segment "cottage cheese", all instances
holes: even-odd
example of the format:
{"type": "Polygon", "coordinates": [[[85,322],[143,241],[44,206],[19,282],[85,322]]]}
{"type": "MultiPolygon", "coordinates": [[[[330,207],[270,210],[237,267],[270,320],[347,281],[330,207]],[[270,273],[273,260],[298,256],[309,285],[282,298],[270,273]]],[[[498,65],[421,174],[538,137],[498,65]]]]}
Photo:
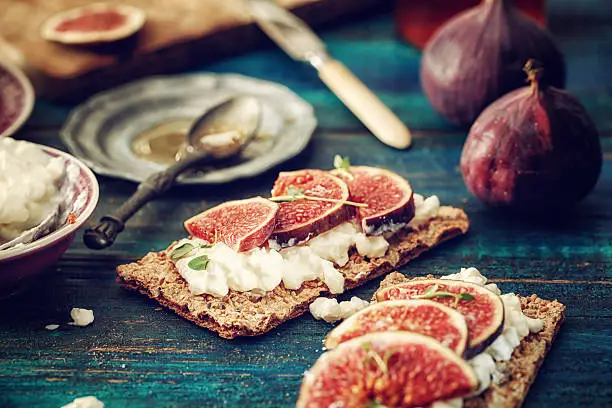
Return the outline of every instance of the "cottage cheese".
{"type": "Polygon", "coordinates": [[[259,248],[243,253],[236,252],[223,243],[216,243],[210,247],[202,246],[203,241],[186,239],[179,242],[176,247],[188,242],[196,247],[193,252],[176,262],[176,267],[183,278],[188,282],[190,291],[194,294],[208,294],[218,297],[223,297],[231,290],[244,292],[249,291],[271,291],[282,282],[286,288],[294,290],[299,289],[303,282],[316,279],[323,281],[328,287],[331,293],[342,293],[344,289],[344,277],[334,266],[331,262],[320,258],[307,246],[287,248],[279,252],[273,249],[259,248]],[[191,268],[189,264],[193,259],[205,255],[211,260],[205,269],[197,270],[191,268]]]}
{"type": "Polygon", "coordinates": [[[0,243],[14,239],[23,232],[36,226],[57,209],[60,201],[59,186],[65,173],[65,167],[63,159],[59,157],[55,158],[50,157],[32,143],[7,138],[0,139],[0,243]]]}
{"type": "Polygon", "coordinates": [[[317,298],[309,307],[311,313],[316,320],[325,320],[326,322],[333,323],[340,320],[345,319],[357,312],[368,306],[370,303],[355,296],[348,301],[343,301],[338,303],[337,299],[334,299],[322,297],[317,298]]]}
{"type": "Polygon", "coordinates": [[[104,403],[99,400],[94,396],[87,396],[74,399],[72,402],[61,407],[62,408],[104,408],[104,403]]]}
{"type": "Polygon", "coordinates": [[[359,255],[370,258],[378,258],[384,256],[389,246],[388,241],[382,236],[368,236],[363,233],[359,232],[358,228],[352,223],[346,222],[310,240],[307,244],[316,255],[323,259],[333,262],[339,266],[344,266],[349,261],[349,249],[355,245],[359,255]]]}
{"type": "Polygon", "coordinates": [[[417,228],[431,218],[436,216],[439,210],[440,206],[440,202],[439,198],[435,195],[426,198],[422,195],[414,193],[413,197],[415,206],[415,215],[412,220],[408,223],[408,227],[417,228]]]}
{"type": "MultiPolygon", "coordinates": [[[[487,389],[492,382],[503,376],[497,371],[496,361],[506,361],[510,359],[513,351],[519,344],[521,340],[529,334],[538,332],[543,329],[543,320],[530,318],[523,314],[519,298],[513,293],[500,295],[504,306],[505,321],[502,334],[482,353],[468,361],[474,370],[479,380],[479,388],[474,395],[478,395],[487,389]]],[[[487,278],[481,274],[476,268],[462,268],[459,273],[444,276],[440,279],[460,280],[483,286],[497,294],[502,294],[496,284],[487,284],[487,278]]],[[[445,401],[439,401],[432,405],[433,408],[460,408],[464,405],[462,398],[445,401]]]]}
{"type": "Polygon", "coordinates": [[[82,326],[82,327],[86,326],[90,324],[94,321],[94,317],[93,310],[77,308],[72,308],[70,314],[73,321],[67,324],[78,326],[82,326]]]}

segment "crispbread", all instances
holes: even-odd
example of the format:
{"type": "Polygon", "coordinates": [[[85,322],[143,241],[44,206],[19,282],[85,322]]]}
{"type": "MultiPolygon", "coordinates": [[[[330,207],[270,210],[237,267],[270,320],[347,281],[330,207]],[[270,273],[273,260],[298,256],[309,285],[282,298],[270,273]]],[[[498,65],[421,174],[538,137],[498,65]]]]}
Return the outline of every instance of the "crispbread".
{"type": "MultiPolygon", "coordinates": [[[[479,396],[467,399],[464,404],[464,408],[484,408],[488,407],[511,408],[517,408],[521,406],[526,397],[530,387],[535,380],[538,371],[551,347],[564,319],[565,306],[557,301],[544,300],[534,295],[526,297],[519,296],[523,313],[529,317],[543,319],[544,327],[542,331],[530,334],[522,340],[519,346],[514,350],[511,360],[507,362],[497,362],[497,369],[503,374],[503,378],[497,383],[492,384],[486,391],[479,396]]],[[[395,272],[388,275],[380,284],[379,290],[414,279],[399,273],[395,272]]]]}
{"type": "MultiPolygon", "coordinates": [[[[194,295],[189,292],[187,283],[179,274],[166,251],[150,253],[138,262],[119,266],[117,270],[120,282],[127,288],[139,291],[185,318],[201,326],[217,332],[221,337],[230,339],[240,336],[254,336],[263,334],[284,322],[306,312],[310,303],[319,296],[329,294],[326,285],[318,280],[305,282],[299,290],[288,290],[281,284],[272,291],[261,295],[248,292],[230,291],[224,298],[216,298],[210,295],[194,295]]],[[[441,207],[436,216],[420,226],[418,230],[406,229],[400,231],[391,238],[389,250],[384,258],[368,259],[360,256],[353,249],[348,263],[339,269],[345,275],[345,289],[351,289],[401,266],[433,247],[443,242],[467,232],[469,225],[468,218],[462,210],[450,207],[441,207]]]]}

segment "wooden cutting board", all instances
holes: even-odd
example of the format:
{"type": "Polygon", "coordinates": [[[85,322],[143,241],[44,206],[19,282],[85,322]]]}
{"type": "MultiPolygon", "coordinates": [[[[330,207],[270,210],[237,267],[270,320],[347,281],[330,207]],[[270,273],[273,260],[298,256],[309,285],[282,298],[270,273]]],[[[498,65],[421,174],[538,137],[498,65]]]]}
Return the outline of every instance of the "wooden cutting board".
{"type": "MultiPolygon", "coordinates": [[[[147,20],[142,31],[132,38],[118,43],[96,47],[69,46],[46,41],[39,35],[39,29],[44,20],[59,11],[90,3],[83,0],[0,0],[0,36],[5,42],[5,54],[13,56],[25,68],[35,85],[38,95],[54,100],[77,101],[101,90],[147,75],[174,72],[199,64],[229,56],[255,48],[264,41],[265,37],[253,23],[245,8],[244,0],[125,0],[120,3],[135,5],[146,12],[147,20]]],[[[277,0],[280,4],[291,9],[312,25],[327,24],[369,10],[388,1],[372,0],[277,0]]],[[[112,0],[107,3],[118,3],[112,0]]]]}

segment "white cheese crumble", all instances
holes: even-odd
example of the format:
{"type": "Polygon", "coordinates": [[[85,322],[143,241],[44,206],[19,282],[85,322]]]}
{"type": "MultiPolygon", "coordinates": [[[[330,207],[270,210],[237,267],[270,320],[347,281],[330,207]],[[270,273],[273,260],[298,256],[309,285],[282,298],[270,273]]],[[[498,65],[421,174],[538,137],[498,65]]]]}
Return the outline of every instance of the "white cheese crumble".
{"type": "Polygon", "coordinates": [[[458,280],[483,286],[496,294],[501,295],[501,291],[495,283],[487,284],[487,278],[480,273],[477,268],[472,267],[468,268],[461,268],[460,273],[446,275],[441,277],[441,279],[458,280]]]}
{"type": "Polygon", "coordinates": [[[355,296],[348,301],[343,301],[338,303],[337,299],[334,299],[322,297],[318,297],[309,307],[311,313],[316,320],[324,320],[327,322],[332,323],[346,318],[368,306],[370,303],[355,296]]]}
{"type": "MultiPolygon", "coordinates": [[[[482,353],[468,361],[474,370],[479,381],[479,389],[472,395],[478,395],[486,390],[490,385],[492,381],[501,376],[495,363],[497,361],[506,361],[510,359],[514,348],[518,346],[521,340],[529,334],[538,332],[543,329],[543,320],[530,318],[523,314],[519,298],[513,293],[502,294],[496,284],[487,284],[487,278],[480,273],[476,268],[462,268],[459,273],[442,276],[441,279],[459,280],[480,285],[501,296],[504,307],[504,327],[501,335],[482,353]]],[[[463,404],[463,399],[453,399],[446,401],[439,401],[433,404],[431,408],[461,408],[463,404]]]]}
{"type": "Polygon", "coordinates": [[[378,258],[384,256],[389,246],[388,240],[381,236],[368,236],[358,230],[357,226],[349,222],[346,222],[310,240],[307,244],[317,256],[332,262],[339,266],[344,266],[349,261],[349,249],[355,245],[358,252],[362,256],[372,258],[378,258]]]}
{"type": "Polygon", "coordinates": [[[65,166],[62,157],[52,158],[35,145],[25,141],[19,141],[6,137],[0,139],[0,243],[12,240],[25,231],[37,226],[48,216],[56,210],[61,200],[59,192],[60,183],[65,174],[65,166]]]}
{"type": "Polygon", "coordinates": [[[430,408],[462,408],[463,406],[463,399],[461,398],[455,398],[450,400],[442,401],[437,401],[433,402],[430,406],[430,408]]]}
{"type": "Polygon", "coordinates": [[[99,400],[94,396],[87,396],[74,399],[72,402],[61,407],[62,408],[104,408],[104,403],[99,400]]]}
{"type": "Polygon", "coordinates": [[[511,293],[501,295],[504,306],[504,314],[505,316],[503,333],[484,351],[489,354],[497,361],[506,361],[510,360],[513,350],[519,345],[520,341],[530,333],[537,333],[543,329],[543,323],[541,319],[535,319],[525,316],[522,311],[520,301],[516,295],[511,293]]]}
{"type": "Polygon", "coordinates": [[[77,308],[72,308],[70,314],[73,321],[67,324],[78,326],[82,326],[82,327],[86,326],[90,324],[94,321],[94,315],[93,310],[77,308]]]}
{"type": "Polygon", "coordinates": [[[415,215],[411,221],[408,224],[409,227],[416,228],[431,218],[437,215],[438,211],[440,207],[440,203],[439,198],[435,195],[426,198],[422,195],[414,193],[413,197],[415,206],[415,215]]]}
{"type": "Polygon", "coordinates": [[[45,328],[46,330],[53,331],[59,328],[60,326],[57,324],[48,324],[50,325],[46,325],[45,328]]]}
{"type": "Polygon", "coordinates": [[[330,261],[318,258],[308,246],[287,248],[279,252],[273,249],[257,248],[240,254],[221,242],[208,247],[201,247],[203,241],[183,239],[174,247],[178,247],[185,243],[190,243],[196,247],[192,253],[176,262],[176,266],[181,276],[188,282],[190,291],[197,295],[206,293],[218,297],[223,297],[231,290],[244,292],[257,290],[266,292],[272,290],[282,282],[287,289],[298,290],[304,281],[319,279],[327,285],[331,293],[342,293],[344,289],[344,277],[334,266],[330,261]],[[192,259],[206,255],[210,261],[205,269],[196,270],[189,266],[192,259]]]}

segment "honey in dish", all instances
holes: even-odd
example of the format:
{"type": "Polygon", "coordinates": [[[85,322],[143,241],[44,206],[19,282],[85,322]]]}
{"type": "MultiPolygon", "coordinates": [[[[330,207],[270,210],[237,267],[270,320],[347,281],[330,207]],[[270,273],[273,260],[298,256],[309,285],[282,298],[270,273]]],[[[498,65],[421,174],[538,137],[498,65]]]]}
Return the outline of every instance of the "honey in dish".
{"type": "Polygon", "coordinates": [[[181,118],[162,123],[146,130],[133,139],[131,145],[131,149],[136,156],[155,163],[170,165],[176,161],[177,155],[187,144],[187,134],[193,122],[193,118],[181,118]]]}

